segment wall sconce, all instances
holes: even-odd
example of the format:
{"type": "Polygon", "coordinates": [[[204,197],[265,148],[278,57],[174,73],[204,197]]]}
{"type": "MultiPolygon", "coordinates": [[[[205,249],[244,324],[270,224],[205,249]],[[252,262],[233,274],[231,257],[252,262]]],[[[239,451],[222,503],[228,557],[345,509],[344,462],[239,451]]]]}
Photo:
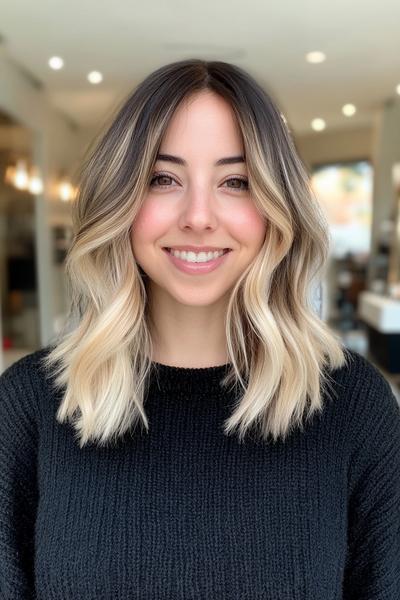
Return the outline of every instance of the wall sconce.
{"type": "Polygon", "coordinates": [[[10,165],[6,167],[4,180],[6,184],[10,185],[14,185],[15,169],[16,169],[15,166],[11,165],[10,165]]]}
{"type": "Polygon", "coordinates": [[[43,181],[41,177],[40,173],[37,167],[33,167],[31,170],[31,174],[30,175],[28,188],[31,193],[35,195],[41,194],[43,191],[43,181]]]}
{"type": "Polygon", "coordinates": [[[26,190],[35,195],[42,193],[43,189],[43,182],[38,168],[33,166],[28,171],[27,161],[23,159],[18,159],[15,166],[10,165],[6,168],[5,175],[5,182],[10,185],[11,185],[20,190],[26,190]]]}
{"type": "Polygon", "coordinates": [[[29,181],[29,177],[26,160],[19,159],[17,162],[14,175],[14,185],[17,189],[24,190],[28,189],[29,181]]]}
{"type": "MultiPolygon", "coordinates": [[[[28,167],[27,160],[23,159],[18,159],[14,165],[10,165],[6,168],[4,182],[20,190],[25,190],[35,195],[41,194],[44,188],[44,184],[39,169],[35,166],[28,167]]],[[[60,177],[53,187],[53,193],[60,201],[67,202],[75,200],[79,188],[73,185],[65,174],[61,173],[60,177]]]]}
{"type": "Polygon", "coordinates": [[[58,185],[58,196],[61,201],[66,202],[71,201],[75,199],[77,193],[77,189],[71,184],[69,180],[63,179],[58,185]]]}

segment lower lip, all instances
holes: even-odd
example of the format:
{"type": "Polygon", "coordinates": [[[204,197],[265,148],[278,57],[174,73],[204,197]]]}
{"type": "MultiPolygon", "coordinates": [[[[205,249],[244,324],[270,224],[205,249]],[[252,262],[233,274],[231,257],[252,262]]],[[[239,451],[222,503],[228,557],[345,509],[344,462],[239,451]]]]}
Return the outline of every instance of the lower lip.
{"type": "Polygon", "coordinates": [[[171,253],[164,249],[163,250],[171,261],[177,268],[183,272],[190,274],[201,274],[208,273],[214,270],[220,266],[225,260],[232,250],[230,250],[221,256],[213,260],[203,263],[191,263],[182,260],[175,256],[171,253]]]}

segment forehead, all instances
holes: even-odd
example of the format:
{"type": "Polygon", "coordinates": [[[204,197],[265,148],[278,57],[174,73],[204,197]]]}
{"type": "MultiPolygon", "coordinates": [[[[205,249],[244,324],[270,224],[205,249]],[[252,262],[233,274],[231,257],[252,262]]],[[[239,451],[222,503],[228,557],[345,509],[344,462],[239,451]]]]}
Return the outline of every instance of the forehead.
{"type": "Polygon", "coordinates": [[[171,147],[181,148],[188,144],[200,147],[207,147],[211,149],[214,144],[221,151],[224,147],[228,150],[234,146],[237,151],[242,150],[242,135],[233,110],[229,103],[219,95],[209,90],[205,90],[183,100],[174,113],[169,123],[162,141],[163,150],[173,151],[171,147]]]}

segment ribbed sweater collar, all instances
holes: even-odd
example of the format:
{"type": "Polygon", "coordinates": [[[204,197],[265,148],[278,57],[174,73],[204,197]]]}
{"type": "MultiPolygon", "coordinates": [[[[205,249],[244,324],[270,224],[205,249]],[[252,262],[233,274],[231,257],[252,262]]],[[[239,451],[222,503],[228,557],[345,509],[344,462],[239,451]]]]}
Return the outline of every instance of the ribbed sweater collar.
{"type": "Polygon", "coordinates": [[[223,391],[223,388],[219,387],[219,383],[229,370],[231,363],[227,363],[223,365],[208,367],[190,368],[167,365],[153,361],[151,364],[152,381],[160,391],[175,392],[181,394],[197,394],[214,392],[219,393],[223,391]]]}

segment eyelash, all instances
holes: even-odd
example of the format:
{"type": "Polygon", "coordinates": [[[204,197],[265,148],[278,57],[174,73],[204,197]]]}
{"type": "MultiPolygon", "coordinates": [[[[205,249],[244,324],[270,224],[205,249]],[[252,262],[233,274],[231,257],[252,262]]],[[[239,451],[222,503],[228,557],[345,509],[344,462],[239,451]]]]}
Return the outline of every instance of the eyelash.
{"type": "MultiPolygon", "coordinates": [[[[166,177],[174,181],[176,181],[172,176],[166,173],[158,172],[152,174],[150,181],[150,186],[152,187],[167,188],[171,185],[161,185],[163,184],[155,185],[152,182],[159,177],[166,177]]],[[[246,188],[235,188],[229,187],[228,189],[238,192],[244,191],[248,191],[248,180],[249,179],[237,176],[238,177],[234,177],[228,178],[225,182],[238,180],[246,184],[246,188]]]]}

